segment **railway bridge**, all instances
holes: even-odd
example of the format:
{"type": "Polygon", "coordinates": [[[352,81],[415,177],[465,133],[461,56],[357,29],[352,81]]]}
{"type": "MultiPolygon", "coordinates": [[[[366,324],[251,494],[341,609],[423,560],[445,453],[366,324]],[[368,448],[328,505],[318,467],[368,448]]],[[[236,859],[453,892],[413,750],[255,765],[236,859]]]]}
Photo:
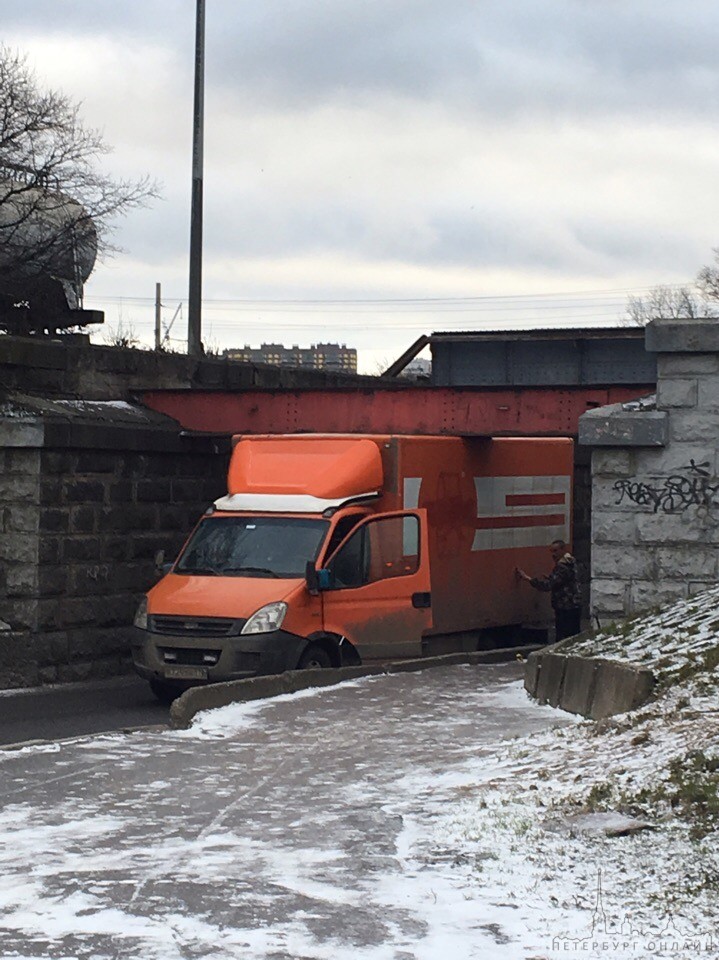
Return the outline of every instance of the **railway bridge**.
{"type": "MultiPolygon", "coordinates": [[[[306,431],[446,434],[458,436],[576,436],[579,418],[587,409],[638,398],[656,389],[656,361],[644,348],[644,330],[628,329],[442,334],[422,338],[380,378],[344,376],[330,372],[269,367],[89,345],[74,337],[65,341],[0,337],[0,629],[3,639],[0,686],[23,686],[109,675],[126,669],[132,618],[138,598],[155,579],[153,557],[159,548],[174,556],[199,513],[225,491],[226,457],[232,434],[306,431]],[[431,379],[405,382],[398,375],[414,353],[427,346],[433,354],[431,379]]],[[[590,544],[590,496],[588,455],[577,445],[573,512],[575,553],[588,571],[590,544]]]]}
{"type": "MultiPolygon", "coordinates": [[[[141,393],[142,402],[155,411],[173,417],[188,433],[226,437],[238,434],[294,433],[350,433],[447,435],[473,437],[514,436],[577,436],[579,417],[590,409],[634,400],[653,392],[656,386],[656,357],[645,350],[643,328],[549,330],[524,332],[437,334],[420,338],[378,381],[350,386],[305,387],[295,389],[187,390],[154,390],[141,393]],[[425,383],[402,382],[398,375],[417,353],[428,346],[432,354],[432,375],[425,383]]],[[[577,445],[575,449],[575,476],[573,502],[573,549],[585,573],[584,582],[589,581],[591,530],[591,483],[589,452],[577,445]]]]}

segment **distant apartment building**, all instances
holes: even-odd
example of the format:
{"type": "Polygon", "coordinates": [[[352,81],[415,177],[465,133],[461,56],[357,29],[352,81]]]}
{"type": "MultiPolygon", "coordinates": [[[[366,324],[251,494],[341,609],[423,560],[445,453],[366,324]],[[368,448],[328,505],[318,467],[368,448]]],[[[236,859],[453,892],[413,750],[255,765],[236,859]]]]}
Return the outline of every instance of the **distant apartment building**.
{"type": "Polygon", "coordinates": [[[432,371],[432,365],[431,360],[422,358],[415,358],[401,371],[400,376],[411,379],[430,379],[432,371]]]}
{"type": "Polygon", "coordinates": [[[330,343],[314,344],[307,348],[301,348],[296,345],[289,347],[279,344],[263,343],[258,349],[247,345],[242,348],[231,348],[224,351],[223,355],[229,360],[339,371],[350,373],[357,373],[357,349],[348,347],[344,344],[330,343]]]}

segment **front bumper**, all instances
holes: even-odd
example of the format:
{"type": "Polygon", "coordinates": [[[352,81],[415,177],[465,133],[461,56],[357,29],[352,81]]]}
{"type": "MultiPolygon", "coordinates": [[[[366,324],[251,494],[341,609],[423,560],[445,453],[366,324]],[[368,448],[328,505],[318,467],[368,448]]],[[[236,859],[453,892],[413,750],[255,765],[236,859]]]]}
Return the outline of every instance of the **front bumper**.
{"type": "Polygon", "coordinates": [[[305,638],[280,630],[269,633],[216,638],[167,635],[146,631],[133,626],[131,642],[133,661],[137,673],[145,679],[189,685],[200,683],[214,683],[282,672],[296,668],[301,654],[307,642],[305,638]]]}

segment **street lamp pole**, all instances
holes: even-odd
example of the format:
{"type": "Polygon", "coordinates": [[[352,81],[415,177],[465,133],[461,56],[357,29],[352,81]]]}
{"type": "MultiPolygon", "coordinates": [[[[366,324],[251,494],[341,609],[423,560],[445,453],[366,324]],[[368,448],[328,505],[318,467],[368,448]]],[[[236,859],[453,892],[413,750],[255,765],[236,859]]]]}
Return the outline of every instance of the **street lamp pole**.
{"type": "Polygon", "coordinates": [[[197,0],[193,124],[192,197],[191,206],[190,261],[188,316],[188,354],[199,358],[202,352],[201,318],[202,296],[203,183],[204,82],[205,34],[205,0],[197,0]]]}

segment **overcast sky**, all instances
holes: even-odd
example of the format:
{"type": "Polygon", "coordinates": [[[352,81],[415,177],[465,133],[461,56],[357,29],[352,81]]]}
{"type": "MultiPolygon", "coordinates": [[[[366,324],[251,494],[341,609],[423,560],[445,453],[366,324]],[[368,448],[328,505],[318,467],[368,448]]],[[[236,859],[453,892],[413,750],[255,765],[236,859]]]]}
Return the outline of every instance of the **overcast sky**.
{"type": "MultiPolygon", "coordinates": [[[[622,316],[626,293],[690,280],[719,243],[719,6],[706,0],[256,0],[207,0],[204,336],[216,348],[270,340],[304,344],[323,338],[357,346],[365,369],[397,355],[422,332],[485,326],[609,322],[622,316]]],[[[150,174],[163,182],[163,199],[119,223],[115,240],[125,252],[97,266],[87,288],[88,306],[105,307],[111,328],[121,319],[150,342],[155,282],[162,282],[165,321],[184,303],[171,335],[185,337],[190,197],[194,0],[2,0],[1,41],[26,52],[41,81],[81,99],[87,124],[102,128],[114,151],[107,165],[120,176],[150,174]]]]}

